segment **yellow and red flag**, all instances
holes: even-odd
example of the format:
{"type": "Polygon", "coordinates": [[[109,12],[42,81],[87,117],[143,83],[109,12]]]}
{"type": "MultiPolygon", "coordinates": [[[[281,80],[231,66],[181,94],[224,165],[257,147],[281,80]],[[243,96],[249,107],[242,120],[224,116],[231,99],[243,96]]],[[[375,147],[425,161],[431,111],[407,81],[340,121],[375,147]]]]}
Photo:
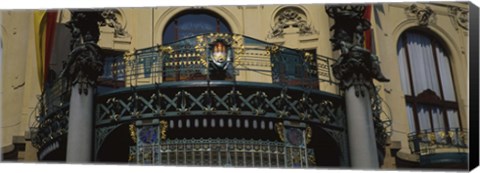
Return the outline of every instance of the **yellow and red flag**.
{"type": "Polygon", "coordinates": [[[34,11],[34,22],[35,42],[36,50],[37,64],[38,76],[41,90],[43,91],[45,83],[47,79],[48,72],[50,60],[53,37],[55,33],[55,28],[57,15],[57,11],[36,10],[38,11],[34,11]]]}
{"type": "MultiPolygon", "coordinates": [[[[373,29],[371,28],[370,28],[364,32],[364,45],[368,50],[372,51],[372,34],[373,29]]],[[[370,4],[366,6],[365,12],[363,18],[369,21],[369,22],[373,22],[371,21],[372,11],[372,4],[370,4]]],[[[373,28],[373,25],[372,26],[373,28]]]]}

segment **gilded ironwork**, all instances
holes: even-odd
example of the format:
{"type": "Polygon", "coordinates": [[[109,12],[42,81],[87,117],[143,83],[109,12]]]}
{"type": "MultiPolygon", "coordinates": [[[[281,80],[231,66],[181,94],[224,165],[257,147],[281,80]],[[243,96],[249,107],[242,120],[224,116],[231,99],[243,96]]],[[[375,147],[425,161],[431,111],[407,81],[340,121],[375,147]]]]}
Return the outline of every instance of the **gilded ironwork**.
{"type": "Polygon", "coordinates": [[[468,142],[466,138],[467,132],[465,129],[452,128],[447,131],[447,129],[436,129],[436,131],[428,131],[422,132],[418,134],[414,133],[409,134],[408,139],[409,137],[409,146],[411,153],[415,154],[424,155],[432,154],[436,153],[436,149],[449,148],[455,149],[459,152],[466,152],[468,149],[468,142]]]}
{"type": "Polygon", "coordinates": [[[164,140],[167,138],[167,132],[166,134],[168,126],[168,122],[164,120],[161,120],[160,123],[161,129],[161,133],[160,131],[161,135],[161,139],[164,140]]]}
{"type": "Polygon", "coordinates": [[[278,53],[279,50],[280,52],[280,50],[279,46],[275,45],[271,45],[273,46],[267,46],[266,48],[267,56],[278,53]]]}
{"type": "Polygon", "coordinates": [[[306,140],[305,138],[306,142],[306,145],[310,143],[312,136],[312,130],[310,126],[307,126],[306,130],[305,128],[305,132],[306,140]]]}
{"type": "MultiPolygon", "coordinates": [[[[286,119],[297,119],[310,121],[323,124],[335,124],[337,120],[342,120],[343,114],[338,114],[338,110],[342,109],[336,99],[325,97],[315,97],[319,95],[312,92],[308,96],[305,94],[298,96],[292,96],[284,89],[283,94],[269,96],[266,94],[267,90],[274,92],[272,89],[254,91],[250,88],[242,88],[242,83],[237,82],[238,87],[232,88],[206,88],[202,91],[194,92],[183,90],[172,92],[172,90],[164,89],[161,84],[152,86],[151,90],[147,93],[138,93],[137,106],[137,113],[134,112],[135,99],[121,98],[116,98],[115,94],[106,96],[97,102],[97,124],[111,123],[113,114],[117,121],[126,121],[143,117],[158,116],[198,115],[215,114],[270,117],[286,119]],[[220,96],[216,91],[229,89],[220,96]]],[[[282,89],[278,88],[276,92],[282,93],[282,89]]],[[[340,123],[335,126],[343,127],[344,125],[340,123]]],[[[294,89],[289,91],[296,92],[294,89]]]]}
{"type": "Polygon", "coordinates": [[[245,53],[244,37],[242,35],[234,34],[232,36],[233,41],[232,46],[234,50],[235,56],[235,57],[239,57],[238,56],[245,53]]]}
{"type": "Polygon", "coordinates": [[[128,162],[132,162],[136,160],[136,155],[135,157],[136,153],[132,153],[128,155],[130,156],[129,157],[128,162]]]}
{"type": "Polygon", "coordinates": [[[136,143],[137,143],[137,138],[136,134],[137,134],[136,130],[136,126],[134,124],[130,124],[129,126],[130,136],[133,142],[136,143]]]}
{"type": "Polygon", "coordinates": [[[196,44],[195,49],[198,51],[196,52],[201,52],[205,50],[206,44],[204,40],[204,35],[198,35],[197,37],[196,35],[196,40],[197,46],[196,44]]]}
{"type": "Polygon", "coordinates": [[[36,132],[32,137],[32,145],[37,148],[40,148],[46,144],[47,144],[66,134],[68,130],[68,107],[63,107],[63,108],[57,111],[53,114],[49,116],[41,117],[41,122],[38,126],[36,130],[36,132]]]}
{"type": "Polygon", "coordinates": [[[282,142],[286,142],[284,131],[285,130],[284,126],[282,122],[279,122],[275,123],[275,128],[278,136],[282,142]]]}

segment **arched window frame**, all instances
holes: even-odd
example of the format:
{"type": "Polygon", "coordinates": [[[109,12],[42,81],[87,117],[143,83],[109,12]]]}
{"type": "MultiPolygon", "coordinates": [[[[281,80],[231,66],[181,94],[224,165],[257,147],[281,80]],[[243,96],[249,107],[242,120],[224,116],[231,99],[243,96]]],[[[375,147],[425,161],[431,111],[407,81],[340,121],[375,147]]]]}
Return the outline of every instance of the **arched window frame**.
{"type": "MultiPolygon", "coordinates": [[[[185,38],[187,37],[180,37],[179,28],[178,26],[181,25],[179,22],[181,18],[185,17],[189,15],[206,15],[215,19],[215,30],[210,32],[225,33],[232,33],[232,29],[229,23],[220,15],[212,11],[206,10],[187,10],[181,12],[177,14],[168,21],[164,27],[162,35],[162,44],[168,44],[185,38]],[[167,32],[169,32],[169,28],[172,24],[173,26],[173,35],[175,35],[173,39],[174,40],[167,40],[166,35],[167,32]],[[224,27],[226,28],[222,28],[222,26],[224,27]]],[[[196,33],[198,34],[194,34],[194,35],[203,34],[201,33],[196,33]]]]}
{"type": "MultiPolygon", "coordinates": [[[[458,100],[455,83],[453,82],[454,76],[452,71],[451,54],[443,42],[439,37],[432,34],[429,34],[422,30],[416,29],[409,29],[411,30],[404,31],[397,42],[397,53],[400,53],[402,47],[405,52],[406,66],[408,77],[408,89],[409,93],[405,95],[407,110],[407,117],[410,111],[414,116],[409,118],[409,119],[413,118],[414,123],[412,128],[412,124],[410,124],[410,131],[419,134],[429,130],[431,132],[436,131],[434,123],[433,111],[438,108],[441,112],[443,126],[444,126],[442,130],[446,132],[451,130],[449,116],[447,111],[451,110],[456,111],[456,121],[458,125],[457,129],[461,130],[462,128],[460,112],[459,111],[458,100]],[[430,40],[435,68],[436,79],[439,91],[439,96],[430,88],[421,92],[422,93],[415,94],[415,84],[413,80],[412,63],[411,61],[413,57],[410,57],[410,51],[409,53],[407,34],[414,32],[419,33],[430,40]],[[440,72],[439,61],[439,57],[437,54],[437,48],[443,51],[447,58],[448,62],[450,79],[451,79],[453,89],[454,101],[448,100],[445,99],[444,88],[440,72]],[[421,106],[428,108],[428,124],[430,126],[422,131],[419,114],[419,110],[421,106]]],[[[401,81],[403,85],[407,81],[401,81]]]]}

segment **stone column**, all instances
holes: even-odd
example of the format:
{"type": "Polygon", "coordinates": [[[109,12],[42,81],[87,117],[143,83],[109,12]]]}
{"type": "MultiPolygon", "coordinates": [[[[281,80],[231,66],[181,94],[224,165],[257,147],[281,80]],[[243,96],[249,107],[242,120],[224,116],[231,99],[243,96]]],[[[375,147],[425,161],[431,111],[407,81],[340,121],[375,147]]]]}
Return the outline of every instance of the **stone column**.
{"type": "Polygon", "coordinates": [[[72,85],[69,112],[68,134],[67,143],[67,150],[66,163],[87,163],[92,160],[93,146],[93,120],[94,118],[93,103],[96,81],[99,75],[101,75],[103,67],[101,60],[100,49],[97,44],[99,37],[99,27],[98,23],[105,22],[100,11],[71,11],[71,19],[67,24],[71,31],[73,37],[70,45],[71,51],[69,55],[68,63],[61,76],[67,75],[72,85]]]}
{"type": "Polygon", "coordinates": [[[68,132],[67,145],[67,157],[66,159],[67,163],[76,163],[89,162],[91,159],[92,144],[93,136],[92,138],[93,128],[93,87],[87,87],[86,89],[88,93],[86,94],[81,94],[77,91],[80,89],[80,84],[76,84],[72,86],[71,98],[70,99],[68,132]]]}
{"type": "Polygon", "coordinates": [[[334,51],[339,50],[341,54],[336,63],[332,65],[334,77],[340,81],[340,88],[344,92],[347,110],[347,129],[349,144],[350,161],[352,168],[359,169],[375,169],[379,168],[377,149],[377,145],[375,136],[371,103],[371,95],[375,92],[373,84],[373,79],[383,82],[390,81],[381,72],[377,56],[371,54],[369,50],[363,48],[363,32],[370,29],[370,22],[362,18],[365,11],[365,6],[357,5],[345,5],[343,6],[326,6],[326,13],[336,21],[332,27],[334,31],[333,37],[329,40],[332,42],[334,51]]]}
{"type": "Polygon", "coordinates": [[[379,168],[378,157],[373,122],[370,98],[368,93],[364,96],[356,96],[354,87],[349,87],[345,92],[345,97],[347,113],[347,130],[349,142],[350,160],[353,168],[359,168],[370,169],[379,168]]]}

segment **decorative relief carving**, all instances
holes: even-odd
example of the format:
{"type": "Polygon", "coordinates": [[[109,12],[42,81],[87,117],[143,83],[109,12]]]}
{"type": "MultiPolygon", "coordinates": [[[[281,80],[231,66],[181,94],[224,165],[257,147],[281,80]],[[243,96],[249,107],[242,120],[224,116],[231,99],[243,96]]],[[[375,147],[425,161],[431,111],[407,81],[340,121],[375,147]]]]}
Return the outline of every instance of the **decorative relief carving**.
{"type": "Polygon", "coordinates": [[[329,17],[334,19],[335,23],[330,30],[334,31],[333,36],[330,40],[332,43],[334,51],[340,50],[341,54],[337,61],[332,66],[333,73],[335,78],[341,81],[340,87],[345,90],[351,87],[354,87],[356,96],[365,96],[365,91],[373,92],[373,84],[372,79],[375,79],[380,82],[387,82],[390,80],[385,77],[381,71],[379,57],[372,53],[367,49],[363,47],[364,31],[370,29],[371,25],[369,21],[363,18],[365,11],[365,6],[359,5],[353,5],[337,6],[333,5],[325,7],[329,17]]]}
{"type": "Polygon", "coordinates": [[[269,35],[269,38],[281,38],[285,34],[284,29],[291,28],[296,28],[298,29],[297,33],[301,35],[309,35],[315,33],[315,31],[311,25],[311,24],[307,22],[307,17],[303,11],[301,9],[293,7],[289,7],[284,9],[283,9],[278,12],[275,17],[275,23],[269,35]]]}
{"type": "MultiPolygon", "coordinates": [[[[468,25],[469,11],[466,9],[461,8],[459,7],[451,6],[448,8],[448,12],[451,18],[457,25],[466,30],[468,30],[468,25]]],[[[458,27],[457,28],[458,30],[458,27]]]]}
{"type": "Polygon", "coordinates": [[[418,21],[418,24],[422,26],[426,26],[429,24],[434,23],[435,18],[435,14],[433,10],[428,6],[426,6],[423,8],[418,7],[416,4],[413,4],[405,8],[405,11],[409,17],[416,17],[418,21]]]}
{"type": "Polygon", "coordinates": [[[115,38],[128,37],[130,36],[126,30],[125,31],[126,26],[126,22],[123,17],[119,10],[115,9],[107,9],[103,11],[102,11],[101,15],[105,20],[106,21],[100,25],[102,26],[106,26],[110,27],[114,29],[114,36],[115,38]]]}
{"type": "Polygon", "coordinates": [[[97,44],[100,35],[99,28],[99,24],[105,23],[105,19],[101,15],[101,11],[80,11],[72,10],[71,19],[66,25],[70,30],[72,35],[72,39],[70,46],[71,51],[69,55],[69,59],[66,67],[60,76],[68,75],[73,80],[72,85],[79,84],[79,93],[88,94],[88,86],[94,86],[99,75],[103,74],[103,63],[101,60],[100,48],[97,44]]]}

